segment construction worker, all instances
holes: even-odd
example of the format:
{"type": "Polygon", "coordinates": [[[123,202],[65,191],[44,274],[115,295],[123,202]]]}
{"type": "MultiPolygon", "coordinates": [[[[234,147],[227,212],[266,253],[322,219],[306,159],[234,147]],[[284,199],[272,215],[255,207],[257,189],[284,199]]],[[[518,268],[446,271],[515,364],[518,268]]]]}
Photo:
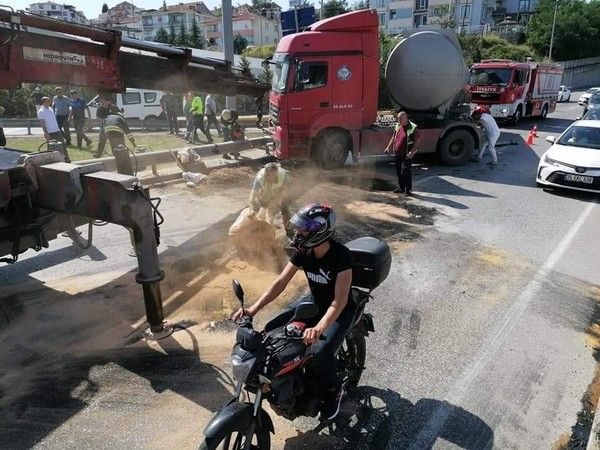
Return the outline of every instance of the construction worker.
{"type": "Polygon", "coordinates": [[[249,204],[250,216],[254,216],[263,208],[267,215],[266,220],[271,223],[279,208],[285,229],[287,230],[289,226],[289,221],[291,216],[289,210],[289,200],[287,195],[287,189],[289,182],[289,177],[288,172],[276,163],[272,162],[267,164],[258,172],[254,181],[249,199],[249,204]]]}
{"type": "Polygon", "coordinates": [[[113,114],[106,117],[104,121],[104,131],[114,153],[115,149],[120,145],[125,146],[125,135],[129,139],[133,146],[136,147],[135,140],[125,121],[121,115],[113,114]]]}
{"type": "Polygon", "coordinates": [[[491,165],[497,165],[497,154],[495,147],[497,141],[500,135],[500,130],[494,118],[482,107],[476,107],[471,116],[473,120],[480,123],[484,131],[484,140],[480,148],[479,154],[475,157],[471,158],[473,162],[480,162],[484,152],[488,148],[492,157],[492,161],[486,164],[491,165]]]}
{"type": "Polygon", "coordinates": [[[398,188],[393,191],[396,193],[401,193],[410,196],[412,189],[412,173],[411,168],[413,159],[418,149],[418,136],[417,125],[409,120],[406,112],[400,111],[397,116],[397,123],[393,135],[383,153],[388,154],[392,149],[394,153],[396,169],[398,180],[398,188]]]}
{"type": "Polygon", "coordinates": [[[213,142],[212,136],[206,131],[204,124],[204,103],[201,95],[197,94],[193,96],[191,104],[190,111],[192,115],[193,125],[191,135],[189,141],[191,143],[201,143],[198,139],[197,132],[198,128],[205,135],[208,140],[208,144],[213,142]]]}
{"type": "Polygon", "coordinates": [[[107,140],[106,135],[104,131],[104,120],[110,115],[115,114],[119,114],[120,110],[117,106],[112,103],[112,98],[107,95],[101,98],[101,105],[97,108],[96,113],[96,117],[101,120],[100,131],[98,141],[98,146],[96,151],[94,155],[95,158],[100,158],[104,152],[105,145],[107,140]]]}

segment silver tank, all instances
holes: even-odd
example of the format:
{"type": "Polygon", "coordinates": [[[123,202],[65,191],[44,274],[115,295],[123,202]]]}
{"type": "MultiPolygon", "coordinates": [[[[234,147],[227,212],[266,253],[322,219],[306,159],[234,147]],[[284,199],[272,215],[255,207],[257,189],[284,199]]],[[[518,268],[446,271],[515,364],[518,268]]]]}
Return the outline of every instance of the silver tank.
{"type": "Polygon", "coordinates": [[[392,51],[386,64],[385,77],[390,94],[394,102],[405,109],[415,111],[437,111],[443,115],[448,107],[452,106],[453,100],[465,86],[468,76],[468,69],[464,61],[461,49],[455,37],[446,35],[439,31],[421,31],[413,34],[402,40],[392,51]]]}

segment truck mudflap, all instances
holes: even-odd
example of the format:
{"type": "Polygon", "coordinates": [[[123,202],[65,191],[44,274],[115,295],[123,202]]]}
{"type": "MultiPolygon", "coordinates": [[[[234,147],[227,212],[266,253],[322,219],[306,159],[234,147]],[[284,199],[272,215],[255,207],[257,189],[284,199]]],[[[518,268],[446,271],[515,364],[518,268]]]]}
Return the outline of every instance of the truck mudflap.
{"type": "Polygon", "coordinates": [[[357,326],[364,336],[368,336],[370,331],[371,332],[375,332],[374,323],[372,315],[368,313],[363,313],[360,319],[357,324],[357,326]]]}
{"type": "MultiPolygon", "coordinates": [[[[233,399],[213,417],[204,430],[204,434],[207,442],[240,429],[248,428],[252,419],[254,406],[252,403],[242,402],[238,402],[233,399]]],[[[272,420],[266,411],[262,407],[259,413],[259,423],[261,427],[265,427],[272,433],[274,433],[274,426],[272,420]]]]}

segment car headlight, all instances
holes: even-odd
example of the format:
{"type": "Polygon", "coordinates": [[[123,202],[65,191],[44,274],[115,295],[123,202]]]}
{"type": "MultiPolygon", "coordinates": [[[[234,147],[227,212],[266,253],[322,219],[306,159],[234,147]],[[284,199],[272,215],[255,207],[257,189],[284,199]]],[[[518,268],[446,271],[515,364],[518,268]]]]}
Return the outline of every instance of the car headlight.
{"type": "Polygon", "coordinates": [[[557,166],[558,167],[561,163],[558,161],[548,157],[546,154],[544,157],[544,162],[548,164],[553,166],[557,166]]]}
{"type": "Polygon", "coordinates": [[[503,115],[507,115],[508,113],[508,109],[504,108],[501,110],[501,112],[503,115]]]}

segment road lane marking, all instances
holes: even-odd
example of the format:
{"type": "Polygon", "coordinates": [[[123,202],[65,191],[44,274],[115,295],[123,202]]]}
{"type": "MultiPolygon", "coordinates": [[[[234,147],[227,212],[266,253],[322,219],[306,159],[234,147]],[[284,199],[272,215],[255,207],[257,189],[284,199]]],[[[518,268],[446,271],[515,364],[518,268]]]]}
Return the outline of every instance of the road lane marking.
{"type": "Polygon", "coordinates": [[[470,386],[482,370],[488,363],[492,355],[496,353],[513,329],[548,275],[564,254],[592,211],[597,202],[589,203],[546,260],[536,273],[523,292],[507,312],[495,332],[487,338],[472,361],[463,372],[439,407],[434,411],[431,417],[408,448],[414,450],[425,448],[432,448],[453,409],[452,405],[458,405],[468,392],[470,386]]]}

